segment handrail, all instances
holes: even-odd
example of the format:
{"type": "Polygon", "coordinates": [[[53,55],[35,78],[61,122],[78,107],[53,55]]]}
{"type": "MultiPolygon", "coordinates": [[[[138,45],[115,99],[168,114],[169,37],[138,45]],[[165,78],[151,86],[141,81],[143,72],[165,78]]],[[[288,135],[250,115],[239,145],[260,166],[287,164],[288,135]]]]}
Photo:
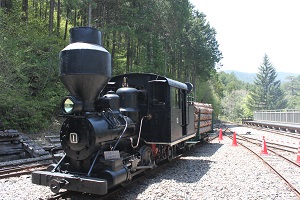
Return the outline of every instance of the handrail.
{"type": "Polygon", "coordinates": [[[293,123],[300,124],[300,109],[283,109],[279,110],[265,110],[255,111],[253,115],[253,119],[257,121],[267,121],[276,122],[289,123],[293,123]]]}

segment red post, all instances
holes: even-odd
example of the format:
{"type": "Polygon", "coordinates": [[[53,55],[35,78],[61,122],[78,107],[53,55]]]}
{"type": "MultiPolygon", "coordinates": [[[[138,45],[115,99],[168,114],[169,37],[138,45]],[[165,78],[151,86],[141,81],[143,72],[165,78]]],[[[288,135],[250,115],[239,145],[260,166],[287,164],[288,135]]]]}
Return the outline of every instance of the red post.
{"type": "Polygon", "coordinates": [[[223,140],[222,133],[222,128],[220,128],[219,136],[219,140],[223,140]]]}
{"type": "Polygon", "coordinates": [[[232,147],[233,146],[238,146],[236,136],[236,132],[234,132],[233,137],[232,147]]]}
{"type": "Polygon", "coordinates": [[[266,156],[268,154],[267,149],[265,138],[263,135],[262,147],[261,154],[265,154],[266,156]]]}
{"type": "Polygon", "coordinates": [[[300,141],[299,144],[297,155],[296,163],[300,164],[300,141]]]}

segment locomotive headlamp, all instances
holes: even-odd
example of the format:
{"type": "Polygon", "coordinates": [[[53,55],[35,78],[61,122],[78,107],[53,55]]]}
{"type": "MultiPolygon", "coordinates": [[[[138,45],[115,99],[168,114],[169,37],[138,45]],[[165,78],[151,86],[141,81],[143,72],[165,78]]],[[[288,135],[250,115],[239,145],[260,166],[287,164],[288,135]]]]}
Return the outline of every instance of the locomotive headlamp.
{"type": "Polygon", "coordinates": [[[75,96],[68,96],[64,98],[61,105],[62,112],[65,114],[71,114],[78,113],[82,111],[82,102],[74,97],[75,96]]]}
{"type": "Polygon", "coordinates": [[[74,107],[74,103],[71,99],[67,98],[64,102],[63,108],[66,113],[71,113],[74,107]]]}

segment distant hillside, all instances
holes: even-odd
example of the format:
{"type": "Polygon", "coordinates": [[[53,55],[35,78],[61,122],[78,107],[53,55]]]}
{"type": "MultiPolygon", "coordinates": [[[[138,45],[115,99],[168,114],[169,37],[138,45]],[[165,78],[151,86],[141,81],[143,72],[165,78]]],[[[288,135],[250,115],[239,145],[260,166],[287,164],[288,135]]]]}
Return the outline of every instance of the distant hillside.
{"type": "MultiPolygon", "coordinates": [[[[252,84],[253,83],[256,76],[256,73],[250,73],[242,72],[234,70],[225,70],[224,72],[228,74],[232,73],[232,72],[236,75],[238,79],[252,84]]],[[[286,82],[286,77],[289,76],[299,76],[300,74],[291,73],[281,72],[277,72],[277,80],[280,80],[282,82],[286,82]]]]}

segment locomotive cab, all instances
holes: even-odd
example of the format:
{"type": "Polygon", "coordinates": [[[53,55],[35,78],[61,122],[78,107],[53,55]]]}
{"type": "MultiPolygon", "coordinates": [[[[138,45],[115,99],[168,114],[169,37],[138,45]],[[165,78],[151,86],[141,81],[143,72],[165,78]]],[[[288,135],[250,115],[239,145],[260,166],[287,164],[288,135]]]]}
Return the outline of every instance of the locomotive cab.
{"type": "Polygon", "coordinates": [[[120,90],[119,88],[135,88],[137,101],[132,101],[137,103],[140,115],[143,116],[150,115],[152,120],[148,120],[143,123],[141,137],[147,144],[162,144],[173,145],[181,141],[194,136],[194,109],[192,103],[187,101],[187,95],[192,89],[192,85],[189,83],[183,83],[161,76],[155,74],[139,73],[131,73],[112,77],[109,84],[104,88],[103,93],[120,90]],[[126,84],[124,84],[124,80],[126,80],[126,84]]]}
{"type": "Polygon", "coordinates": [[[149,81],[149,112],[153,118],[144,127],[142,136],[148,144],[164,144],[173,145],[189,137],[194,137],[194,128],[193,119],[194,121],[193,106],[187,102],[187,95],[189,91],[186,84],[170,79],[164,77],[160,77],[164,80],[155,80],[149,81]],[[161,127],[158,131],[157,127],[161,127]]]}

